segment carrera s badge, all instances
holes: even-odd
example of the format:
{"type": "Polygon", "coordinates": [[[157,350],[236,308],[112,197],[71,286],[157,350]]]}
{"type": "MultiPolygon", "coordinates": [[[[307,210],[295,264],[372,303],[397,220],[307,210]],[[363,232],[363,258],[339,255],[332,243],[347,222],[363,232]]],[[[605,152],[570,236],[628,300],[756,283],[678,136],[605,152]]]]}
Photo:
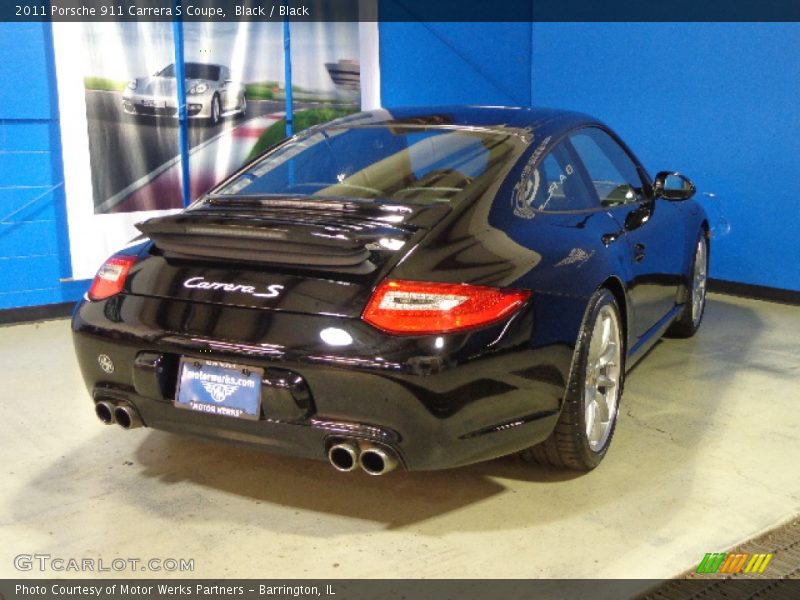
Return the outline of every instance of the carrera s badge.
{"type": "Polygon", "coordinates": [[[278,296],[285,287],[279,284],[274,284],[266,286],[266,292],[259,292],[256,287],[252,286],[226,282],[218,282],[208,281],[201,277],[192,277],[183,282],[183,287],[207,290],[216,290],[228,292],[237,292],[249,294],[255,297],[264,298],[274,298],[278,296]]]}

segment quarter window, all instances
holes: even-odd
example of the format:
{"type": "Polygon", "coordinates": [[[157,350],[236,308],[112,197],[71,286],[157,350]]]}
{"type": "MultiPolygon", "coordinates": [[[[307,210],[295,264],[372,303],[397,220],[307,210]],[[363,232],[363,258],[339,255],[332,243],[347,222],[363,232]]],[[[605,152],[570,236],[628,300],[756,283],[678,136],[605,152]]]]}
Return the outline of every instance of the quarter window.
{"type": "Polygon", "coordinates": [[[566,145],[562,143],[557,146],[547,155],[543,158],[536,169],[532,171],[529,180],[525,182],[526,192],[526,204],[534,210],[552,212],[577,211],[592,208],[592,193],[585,187],[575,166],[575,162],[566,145]]]}
{"type": "Polygon", "coordinates": [[[586,169],[599,198],[601,205],[607,207],[633,203],[640,201],[643,193],[642,180],[636,166],[629,156],[611,136],[598,128],[586,128],[571,136],[570,140],[586,169]]]}

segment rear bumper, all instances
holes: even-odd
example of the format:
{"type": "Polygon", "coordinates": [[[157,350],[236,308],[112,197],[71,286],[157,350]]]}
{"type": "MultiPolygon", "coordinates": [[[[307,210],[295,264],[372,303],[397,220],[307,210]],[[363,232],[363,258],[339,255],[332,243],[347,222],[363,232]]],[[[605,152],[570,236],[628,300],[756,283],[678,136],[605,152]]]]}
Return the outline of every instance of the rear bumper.
{"type": "Polygon", "coordinates": [[[409,470],[425,470],[458,466],[509,454],[544,440],[556,425],[572,350],[566,346],[532,347],[533,310],[529,308],[507,322],[472,333],[408,338],[385,335],[356,319],[304,315],[137,296],[120,295],[103,302],[80,302],[73,315],[74,346],[86,384],[94,399],[109,399],[134,404],[146,426],[259,446],[279,454],[325,459],[329,445],[343,438],[369,441],[391,447],[409,470]],[[178,409],[172,405],[180,356],[221,360],[266,368],[262,386],[262,415],[258,421],[248,421],[178,409]],[[344,329],[354,340],[348,346],[328,347],[320,340],[319,331],[333,327],[344,329]],[[103,353],[112,359],[115,371],[106,374],[97,359],[103,353]]]}

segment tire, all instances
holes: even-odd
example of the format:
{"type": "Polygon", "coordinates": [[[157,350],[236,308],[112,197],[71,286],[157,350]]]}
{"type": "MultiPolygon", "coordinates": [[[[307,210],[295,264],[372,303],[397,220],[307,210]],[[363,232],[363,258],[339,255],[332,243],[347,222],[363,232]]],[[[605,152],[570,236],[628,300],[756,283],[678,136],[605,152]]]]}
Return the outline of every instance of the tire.
{"type": "Polygon", "coordinates": [[[587,471],[598,466],[608,451],[616,427],[619,403],[623,387],[625,346],[620,310],[613,294],[605,288],[599,288],[590,299],[579,334],[560,416],[555,428],[547,440],[522,452],[521,456],[525,460],[564,469],[587,471]]]}
{"type": "Polygon", "coordinates": [[[669,337],[687,338],[693,336],[699,328],[705,311],[707,287],[708,259],[708,252],[709,246],[704,233],[702,230],[695,245],[695,253],[692,264],[691,278],[692,284],[685,289],[682,303],[684,307],[679,317],[675,320],[666,333],[669,337]]]}
{"type": "Polygon", "coordinates": [[[212,98],[210,109],[210,116],[208,122],[209,126],[215,126],[219,124],[221,120],[221,106],[219,96],[215,95],[212,98]]]}
{"type": "Polygon", "coordinates": [[[246,98],[243,94],[240,106],[239,111],[237,114],[237,118],[240,119],[244,119],[246,115],[247,107],[247,103],[246,98]]]}

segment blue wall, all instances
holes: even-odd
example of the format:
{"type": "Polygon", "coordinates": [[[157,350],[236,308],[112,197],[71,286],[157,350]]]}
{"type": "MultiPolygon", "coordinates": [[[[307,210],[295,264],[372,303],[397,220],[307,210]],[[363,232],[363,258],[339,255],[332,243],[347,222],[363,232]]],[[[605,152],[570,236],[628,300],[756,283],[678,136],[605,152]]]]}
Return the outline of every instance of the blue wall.
{"type": "Polygon", "coordinates": [[[442,23],[380,23],[382,97],[384,105],[452,103],[496,103],[562,107],[587,112],[609,123],[634,149],[651,173],[664,169],[678,169],[694,178],[715,229],[711,274],[715,278],[800,291],[800,210],[793,194],[800,167],[800,113],[798,106],[800,71],[800,24],[536,23],[476,24],[442,23]]]}
{"type": "Polygon", "coordinates": [[[531,101],[531,23],[415,23],[393,22],[380,24],[381,95],[384,106],[460,103],[474,103],[504,105],[529,105],[531,101]]]}
{"type": "MultiPolygon", "coordinates": [[[[382,99],[385,105],[465,103],[556,106],[589,112],[608,122],[632,145],[651,172],[666,168],[680,169],[696,179],[704,203],[715,226],[712,277],[800,291],[800,211],[792,194],[800,167],[800,92],[800,24],[695,24],[433,23],[380,23],[382,99]]],[[[70,273],[55,80],[49,24],[1,23],[0,28],[0,172],[0,309],[71,301],[83,294],[87,282],[61,283],[70,273]]]]}
{"type": "Polygon", "coordinates": [[[86,283],[64,284],[58,281],[69,275],[69,259],[64,208],[63,181],[57,106],[49,25],[32,23],[12,24],[3,22],[0,26],[0,91],[0,309],[24,306],[58,303],[79,298],[86,283]]]}

